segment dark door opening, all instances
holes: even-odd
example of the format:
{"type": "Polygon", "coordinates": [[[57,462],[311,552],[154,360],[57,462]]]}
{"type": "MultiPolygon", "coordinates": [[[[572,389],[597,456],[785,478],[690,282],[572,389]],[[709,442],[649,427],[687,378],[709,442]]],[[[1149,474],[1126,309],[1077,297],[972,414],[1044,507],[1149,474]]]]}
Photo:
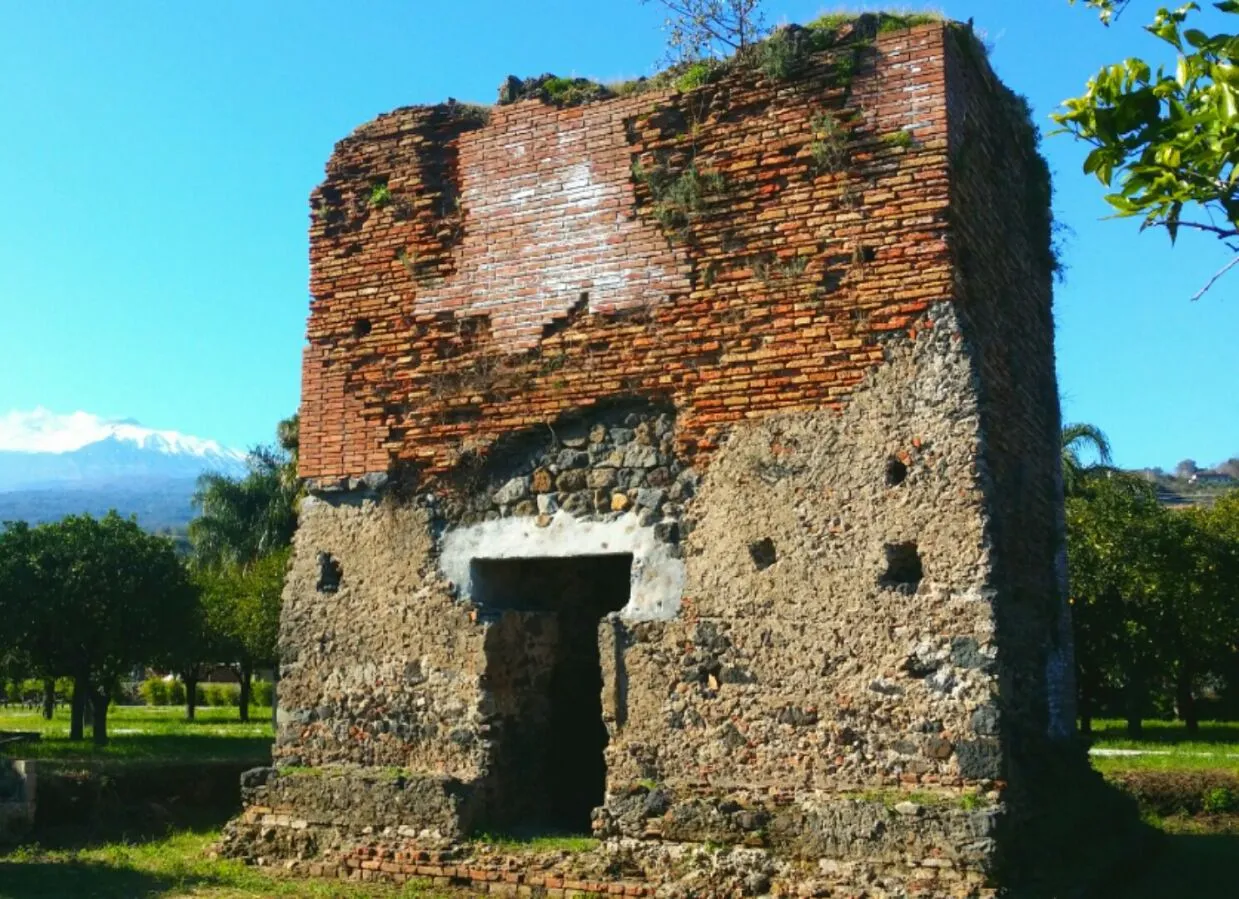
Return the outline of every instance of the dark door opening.
{"type": "Polygon", "coordinates": [[[632,556],[616,555],[507,559],[475,559],[471,564],[473,598],[497,617],[486,637],[486,687],[493,746],[486,803],[479,829],[512,833],[589,832],[591,811],[604,801],[606,771],[603,753],[607,742],[601,703],[602,680],[598,638],[599,623],[606,614],[620,610],[629,599],[632,556]]]}

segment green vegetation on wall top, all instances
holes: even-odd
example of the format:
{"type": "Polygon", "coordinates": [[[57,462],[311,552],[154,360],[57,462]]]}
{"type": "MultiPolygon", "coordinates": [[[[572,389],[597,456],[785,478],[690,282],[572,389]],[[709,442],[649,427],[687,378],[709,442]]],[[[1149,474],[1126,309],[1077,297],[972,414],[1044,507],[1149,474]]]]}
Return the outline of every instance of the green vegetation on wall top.
{"type": "MultiPolygon", "coordinates": [[[[795,77],[812,55],[842,48],[862,49],[874,36],[908,29],[919,25],[945,21],[941,14],[880,12],[863,14],[835,13],[824,15],[804,26],[789,25],[776,29],[766,37],[726,57],[708,57],[680,62],[651,77],[606,84],[587,79],[546,76],[524,82],[518,91],[509,88],[501,95],[501,103],[534,96],[559,106],[568,106],[655,90],[671,89],[686,92],[713,82],[727,72],[742,68],[758,71],[770,78],[784,80],[795,77]]],[[[839,82],[846,87],[854,74],[857,60],[855,53],[838,55],[833,61],[839,82]]]]}

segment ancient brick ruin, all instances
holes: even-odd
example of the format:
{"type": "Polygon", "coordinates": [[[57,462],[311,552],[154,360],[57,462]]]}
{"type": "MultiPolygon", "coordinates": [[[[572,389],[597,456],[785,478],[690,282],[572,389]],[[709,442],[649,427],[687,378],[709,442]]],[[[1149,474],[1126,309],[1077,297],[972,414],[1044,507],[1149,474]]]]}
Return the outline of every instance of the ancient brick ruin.
{"type": "Polygon", "coordinates": [[[303,373],[301,472],[309,483],[284,604],[277,767],[248,775],[246,813],[229,828],[225,851],[311,873],[462,882],[507,895],[983,895],[1034,866],[1048,780],[1076,766],[1058,462],[1059,414],[1054,371],[1048,178],[1025,107],[996,80],[969,30],[942,22],[891,31],[863,18],[782,73],[739,64],[689,90],[670,84],[564,107],[533,96],[483,111],[455,104],[395,110],[339,142],[311,202],[312,303],[303,373]],[[599,837],[589,851],[501,852],[475,836],[570,832],[599,837]]]}

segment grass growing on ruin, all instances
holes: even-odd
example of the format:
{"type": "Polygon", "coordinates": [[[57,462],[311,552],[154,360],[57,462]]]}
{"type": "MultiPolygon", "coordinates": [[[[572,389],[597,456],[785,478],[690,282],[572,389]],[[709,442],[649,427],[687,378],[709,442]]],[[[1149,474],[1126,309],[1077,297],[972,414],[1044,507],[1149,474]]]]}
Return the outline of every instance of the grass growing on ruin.
{"type": "Polygon", "coordinates": [[[187,722],[182,707],[117,706],[110,710],[108,717],[109,744],[101,748],[95,747],[90,740],[69,741],[69,710],[58,707],[52,721],[45,721],[37,710],[9,708],[0,710],[0,730],[40,732],[40,741],[9,744],[0,754],[21,758],[52,760],[133,762],[182,761],[251,761],[255,764],[269,763],[272,739],[271,709],[252,707],[250,723],[238,722],[238,709],[231,707],[206,707],[197,709],[197,721],[187,722]]]}
{"type": "Polygon", "coordinates": [[[93,897],[100,899],[125,899],[165,897],[181,899],[241,899],[247,897],[304,897],[308,899],[346,899],[414,897],[421,899],[465,895],[433,889],[423,882],[410,882],[400,886],[320,880],[293,880],[271,875],[237,861],[210,859],[206,851],[218,837],[217,831],[182,831],[158,840],[141,843],[116,842],[88,848],[46,850],[36,845],[20,847],[7,853],[0,851],[0,898],[19,899],[30,897],[93,897]]]}
{"type": "Polygon", "coordinates": [[[588,852],[600,846],[600,841],[592,837],[581,835],[543,835],[524,838],[517,836],[482,834],[475,837],[472,842],[500,853],[523,854],[558,852],[588,852]]]}

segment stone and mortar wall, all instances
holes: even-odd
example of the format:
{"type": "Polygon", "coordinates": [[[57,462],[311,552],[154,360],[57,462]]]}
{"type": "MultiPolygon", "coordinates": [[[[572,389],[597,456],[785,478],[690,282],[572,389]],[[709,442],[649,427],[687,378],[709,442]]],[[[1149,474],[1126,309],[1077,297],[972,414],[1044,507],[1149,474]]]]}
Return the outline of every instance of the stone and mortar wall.
{"type": "Polygon", "coordinates": [[[479,741],[478,685],[483,672],[485,632],[475,625],[471,611],[457,603],[432,562],[432,515],[426,508],[355,494],[303,500],[281,619],[281,673],[279,723],[274,754],[277,763],[298,766],[353,765],[406,767],[471,780],[481,776],[485,757],[479,741]],[[325,581],[323,569],[338,565],[338,583],[325,581]]]}
{"type": "Polygon", "coordinates": [[[633,624],[621,633],[617,669],[607,678],[626,681],[626,709],[618,710],[607,761],[614,784],[654,779],[677,791],[701,784],[713,791],[851,790],[882,785],[977,782],[998,779],[994,756],[995,643],[991,553],[985,497],[977,468],[980,434],[971,364],[951,305],[942,303],[924,319],[918,340],[888,347],[889,362],[870,377],[841,414],[825,412],[769,417],[737,428],[713,460],[693,506],[698,519],[686,546],[687,583],[680,617],[674,622],[633,624]],[[917,583],[890,582],[886,548],[914,543],[924,573],[917,583]],[[904,480],[889,484],[888,467],[893,460],[905,468],[904,480]]]}
{"type": "Polygon", "coordinates": [[[962,332],[974,349],[983,442],[979,462],[988,480],[994,570],[996,643],[1001,647],[998,657],[998,728],[1009,815],[1004,823],[1008,879],[1024,879],[1062,864],[1063,852],[1082,839],[1094,844],[1099,858],[1108,852],[1096,835],[1104,827],[1115,844],[1122,843],[1129,814],[1109,796],[1075,739],[1074,656],[1066,580],[1066,553],[1059,452],[1061,428],[1053,347],[1052,280],[1056,267],[1050,209],[1051,181],[1025,101],[998,81],[988,67],[975,65],[975,49],[952,33],[949,37],[947,85],[951,174],[951,238],[962,332]]]}
{"type": "Polygon", "coordinates": [[[495,777],[496,702],[487,686],[486,640],[498,623],[470,581],[470,558],[631,551],[634,561],[630,604],[600,624],[608,795],[593,824],[605,847],[546,869],[541,889],[553,881],[683,885],[683,896],[856,890],[978,895],[994,867],[1014,764],[1003,727],[1046,734],[1058,632],[1054,480],[1057,416],[1043,247],[1027,207],[1002,220],[1006,191],[1030,166],[1012,108],[998,103],[988,69],[938,25],[880,37],[846,85],[829,53],[788,83],[741,72],[689,93],[653,93],[561,110],[529,100],[493,111],[488,125],[459,106],[396,111],[340,143],[314,201],[312,307],[304,373],[302,470],[317,494],[304,504],[282,627],[284,662],[276,774],[256,781],[229,843],[235,854],[397,879],[414,873],[533,888],[484,852],[422,858],[469,833],[495,777]],[[719,176],[700,209],[679,222],[659,214],[648,172],[682,173],[688,164],[719,176]],[[820,112],[842,123],[841,165],[822,167],[820,112]],[[690,848],[710,842],[735,846],[718,857],[690,848]]]}

